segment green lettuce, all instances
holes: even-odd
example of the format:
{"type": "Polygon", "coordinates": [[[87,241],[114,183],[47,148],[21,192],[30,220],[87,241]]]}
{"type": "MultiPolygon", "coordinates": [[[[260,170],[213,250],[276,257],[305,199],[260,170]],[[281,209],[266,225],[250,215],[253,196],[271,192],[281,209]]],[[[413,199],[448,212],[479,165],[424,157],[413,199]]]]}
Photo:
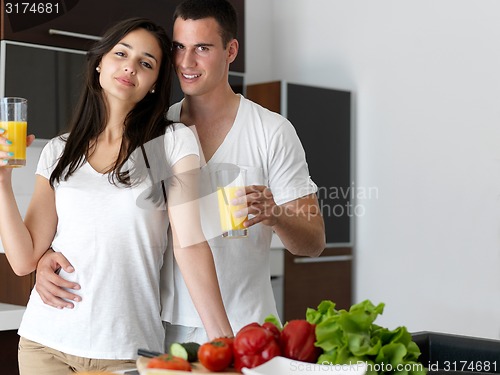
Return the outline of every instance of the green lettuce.
{"type": "Polygon", "coordinates": [[[378,326],[374,322],[378,315],[382,314],[385,306],[382,302],[376,306],[369,299],[354,305],[348,310],[335,310],[335,303],[326,299],[320,303],[317,309],[308,308],[306,314],[306,321],[316,325],[316,346],[321,348],[323,352],[318,360],[318,364],[356,364],[360,362],[367,362],[367,375],[384,374],[407,375],[425,375],[428,371],[417,361],[421,353],[406,327],[399,327],[393,330],[378,326]]]}

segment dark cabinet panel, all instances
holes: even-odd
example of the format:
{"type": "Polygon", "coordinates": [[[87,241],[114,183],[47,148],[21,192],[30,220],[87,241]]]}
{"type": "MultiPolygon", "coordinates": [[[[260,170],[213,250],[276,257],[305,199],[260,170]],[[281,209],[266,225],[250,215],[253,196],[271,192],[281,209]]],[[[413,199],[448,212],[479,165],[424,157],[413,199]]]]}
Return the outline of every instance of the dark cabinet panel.
{"type": "Polygon", "coordinates": [[[272,111],[278,113],[282,113],[281,106],[281,85],[282,85],[280,81],[276,81],[267,83],[248,85],[246,88],[246,97],[251,100],[272,111]]]}
{"type": "Polygon", "coordinates": [[[30,133],[34,134],[39,139],[50,139],[66,130],[73,110],[78,100],[83,82],[82,75],[85,63],[85,56],[83,52],[53,48],[41,48],[28,44],[2,41],[2,50],[5,54],[2,58],[5,62],[5,70],[0,69],[0,73],[5,76],[3,89],[5,96],[16,96],[28,98],[28,128],[30,133]],[[36,70],[32,67],[36,61],[36,70]]]}
{"type": "Polygon", "coordinates": [[[288,83],[287,88],[287,109],[286,116],[294,125],[305,150],[311,176],[318,187],[318,196],[320,207],[325,223],[327,244],[351,243],[352,229],[352,223],[355,209],[353,200],[355,196],[355,188],[351,174],[351,96],[349,92],[345,91],[294,84],[288,83]]]}
{"type": "Polygon", "coordinates": [[[19,373],[17,355],[17,351],[18,347],[19,337],[16,330],[10,330],[8,331],[0,331],[0,367],[2,375],[18,375],[19,373]]]}
{"type": "MultiPolygon", "coordinates": [[[[1,39],[5,39],[49,46],[54,46],[82,50],[87,50],[95,40],[96,37],[100,37],[106,29],[116,22],[126,18],[139,16],[146,17],[165,27],[171,35],[173,13],[176,6],[181,0],[55,0],[41,2],[18,0],[1,0],[2,10],[2,20],[1,39]]],[[[244,0],[230,0],[238,12],[240,51],[239,55],[230,68],[235,71],[244,72],[244,30],[244,0]]]]}
{"type": "Polygon", "coordinates": [[[308,307],[316,308],[322,300],[331,300],[336,303],[336,309],[348,309],[352,302],[352,248],[331,248],[325,250],[321,256],[316,258],[304,257],[298,257],[286,252],[285,258],[284,285],[284,321],[295,319],[304,319],[308,307]]]}
{"type": "Polygon", "coordinates": [[[33,273],[29,275],[21,277],[17,276],[12,270],[4,253],[0,253],[0,303],[4,303],[17,305],[26,306],[32,289],[34,284],[35,274],[33,273]]]}

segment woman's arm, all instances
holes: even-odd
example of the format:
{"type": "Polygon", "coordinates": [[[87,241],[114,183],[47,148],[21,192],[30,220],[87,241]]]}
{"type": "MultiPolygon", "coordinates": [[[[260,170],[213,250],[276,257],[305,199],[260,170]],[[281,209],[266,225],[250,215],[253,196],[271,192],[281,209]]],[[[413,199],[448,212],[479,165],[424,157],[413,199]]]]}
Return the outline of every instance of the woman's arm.
{"type": "Polygon", "coordinates": [[[21,276],[35,271],[38,260],[50,246],[56,231],[57,221],[54,192],[47,179],[41,176],[36,176],[34,192],[26,214],[24,222],[17,206],[12,186],[12,171],[5,168],[0,168],[0,200],[1,204],[0,215],[0,234],[7,258],[14,272],[21,276]]]}
{"type": "Polygon", "coordinates": [[[207,332],[209,339],[226,336],[234,336],[225,311],[217,277],[213,256],[210,248],[204,237],[201,226],[199,210],[199,158],[194,155],[189,155],[176,163],[173,169],[174,176],[168,186],[168,208],[173,237],[174,254],[192,299],[207,332]]]}

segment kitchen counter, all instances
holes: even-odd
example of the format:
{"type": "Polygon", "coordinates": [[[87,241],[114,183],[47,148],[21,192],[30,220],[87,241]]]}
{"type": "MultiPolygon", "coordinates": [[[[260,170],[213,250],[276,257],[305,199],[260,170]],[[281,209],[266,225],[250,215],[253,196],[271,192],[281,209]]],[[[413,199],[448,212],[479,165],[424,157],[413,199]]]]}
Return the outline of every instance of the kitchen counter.
{"type": "Polygon", "coordinates": [[[2,303],[0,303],[0,331],[17,330],[19,327],[23,315],[25,310],[25,306],[20,306],[2,303]]]}

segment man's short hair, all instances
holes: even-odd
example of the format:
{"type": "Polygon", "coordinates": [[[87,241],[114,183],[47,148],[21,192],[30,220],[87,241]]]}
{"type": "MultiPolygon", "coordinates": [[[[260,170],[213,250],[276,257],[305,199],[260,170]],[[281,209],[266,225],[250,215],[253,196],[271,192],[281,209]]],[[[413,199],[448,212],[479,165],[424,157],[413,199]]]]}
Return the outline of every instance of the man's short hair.
{"type": "Polygon", "coordinates": [[[224,47],[233,39],[237,38],[237,14],[235,9],[231,3],[227,0],[185,0],[176,7],[173,18],[174,22],[178,18],[196,20],[207,18],[214,18],[220,26],[220,33],[224,47]]]}

